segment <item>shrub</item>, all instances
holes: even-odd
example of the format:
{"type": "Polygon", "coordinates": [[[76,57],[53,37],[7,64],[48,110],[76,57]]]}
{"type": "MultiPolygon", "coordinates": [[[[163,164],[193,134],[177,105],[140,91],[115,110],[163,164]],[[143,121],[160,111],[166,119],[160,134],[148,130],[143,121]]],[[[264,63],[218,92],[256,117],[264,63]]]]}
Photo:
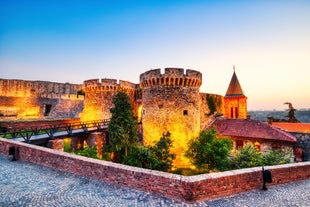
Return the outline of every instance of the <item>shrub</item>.
{"type": "Polygon", "coordinates": [[[232,160],[232,164],[233,168],[242,168],[253,167],[262,165],[262,158],[261,153],[256,150],[254,146],[250,145],[246,145],[246,146],[239,150],[236,155],[232,160]]]}
{"type": "Polygon", "coordinates": [[[272,150],[262,155],[262,161],[263,165],[275,165],[289,163],[290,159],[286,157],[286,155],[279,150],[272,150]]]}
{"type": "Polygon", "coordinates": [[[87,147],[82,150],[75,151],[74,153],[79,155],[91,158],[93,158],[100,159],[97,156],[97,151],[95,146],[93,147],[87,147]]]}
{"type": "Polygon", "coordinates": [[[248,145],[246,146],[240,150],[238,152],[234,158],[232,160],[232,164],[233,168],[243,168],[260,166],[265,165],[277,165],[282,164],[289,163],[289,159],[287,157],[285,153],[283,153],[279,150],[271,150],[263,154],[259,152],[252,145],[248,145]]]}
{"type": "Polygon", "coordinates": [[[149,148],[142,146],[138,146],[129,153],[127,157],[124,158],[123,164],[125,164],[138,167],[149,169],[160,170],[159,165],[160,167],[160,163],[158,159],[157,160],[153,153],[149,148]]]}
{"type": "Polygon", "coordinates": [[[167,172],[172,166],[173,159],[176,158],[174,154],[170,153],[170,149],[172,146],[172,141],[170,137],[170,133],[168,131],[167,133],[163,135],[157,143],[153,146],[143,147],[145,146],[138,146],[132,149],[128,155],[128,156],[124,158],[123,164],[127,164],[133,166],[139,167],[156,170],[167,172]]]}

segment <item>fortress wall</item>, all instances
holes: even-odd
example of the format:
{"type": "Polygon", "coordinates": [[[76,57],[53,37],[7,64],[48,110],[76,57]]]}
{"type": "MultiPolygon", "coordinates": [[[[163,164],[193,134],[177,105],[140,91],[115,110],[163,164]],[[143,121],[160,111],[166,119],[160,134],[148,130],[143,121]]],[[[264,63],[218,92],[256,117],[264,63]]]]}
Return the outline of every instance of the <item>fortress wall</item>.
{"type": "Polygon", "coordinates": [[[6,97],[0,96],[0,120],[28,119],[39,118],[77,118],[83,109],[84,103],[83,99],[65,99],[49,98],[27,97],[24,98],[20,97],[6,97]],[[50,112],[46,115],[46,105],[50,105],[50,112]]]}
{"type": "Polygon", "coordinates": [[[41,117],[43,113],[43,107],[38,97],[12,97],[0,96],[0,120],[16,119],[25,118],[23,119],[37,118],[41,117]]]}
{"type": "Polygon", "coordinates": [[[77,96],[77,91],[82,89],[82,85],[65,83],[59,83],[43,81],[9,80],[11,79],[0,79],[0,120],[15,119],[50,118],[62,118],[68,115],[66,118],[70,118],[77,117],[79,112],[77,111],[82,110],[83,96],[77,96]],[[46,105],[49,105],[51,112],[55,110],[55,113],[46,114],[46,105]]]}
{"type": "Polygon", "coordinates": [[[200,108],[200,115],[201,127],[200,125],[201,130],[205,128],[215,117],[218,114],[224,114],[224,97],[220,95],[215,94],[201,93],[200,94],[201,99],[200,108]]]}
{"type": "MultiPolygon", "coordinates": [[[[262,188],[262,176],[261,167],[257,167],[216,173],[203,174],[194,176],[184,176],[123,165],[116,163],[98,160],[67,153],[28,144],[0,138],[0,153],[9,156],[9,147],[15,147],[16,151],[16,156],[18,160],[30,162],[63,171],[123,186],[156,194],[190,203],[207,200],[251,190],[262,188]]],[[[310,162],[301,162],[297,163],[273,166],[265,166],[265,169],[271,170],[272,176],[272,184],[267,183],[267,188],[271,185],[286,183],[310,178],[310,162]]]]}
{"type": "Polygon", "coordinates": [[[63,94],[76,94],[78,90],[82,90],[82,85],[79,84],[61,83],[42,81],[30,81],[24,80],[4,79],[0,79],[0,96],[17,97],[28,97],[32,96],[43,97],[53,96],[58,98],[63,94]]]}

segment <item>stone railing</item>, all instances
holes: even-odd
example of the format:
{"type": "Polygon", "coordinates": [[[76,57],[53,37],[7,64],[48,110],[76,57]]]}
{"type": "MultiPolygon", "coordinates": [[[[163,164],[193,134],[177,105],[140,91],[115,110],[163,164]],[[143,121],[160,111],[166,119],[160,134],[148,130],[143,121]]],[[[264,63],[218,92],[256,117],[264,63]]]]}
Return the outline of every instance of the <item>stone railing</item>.
{"type": "MultiPolygon", "coordinates": [[[[115,163],[92,159],[37,146],[12,141],[0,138],[0,153],[9,155],[9,148],[14,146],[17,152],[16,155],[17,159],[29,162],[80,175],[107,182],[121,185],[136,189],[158,194],[182,201],[191,202],[195,202],[204,200],[233,194],[254,189],[260,189],[262,186],[262,173],[260,167],[216,173],[205,174],[194,176],[184,176],[150,170],[123,165],[115,163]]],[[[264,168],[271,170],[273,181],[272,185],[306,179],[310,179],[310,162],[303,162],[301,163],[287,164],[283,165],[266,167],[264,168]]]]}

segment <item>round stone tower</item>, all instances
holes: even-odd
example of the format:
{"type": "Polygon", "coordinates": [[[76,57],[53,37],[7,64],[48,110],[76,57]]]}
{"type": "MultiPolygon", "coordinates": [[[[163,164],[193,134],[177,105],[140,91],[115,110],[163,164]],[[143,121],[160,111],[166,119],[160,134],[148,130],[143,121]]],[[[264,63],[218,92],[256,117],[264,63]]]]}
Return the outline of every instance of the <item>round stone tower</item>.
{"type": "Polygon", "coordinates": [[[197,71],[187,69],[184,75],[184,69],[172,68],[166,68],[164,74],[161,74],[160,69],[150,70],[140,75],[140,87],[142,91],[142,108],[143,141],[145,145],[152,145],[159,140],[163,133],[170,132],[173,142],[173,147],[172,152],[176,154],[176,158],[174,164],[177,167],[187,167],[191,165],[188,160],[184,155],[187,148],[188,141],[199,134],[200,130],[200,96],[199,91],[202,81],[202,74],[197,71]]]}
{"type": "Polygon", "coordinates": [[[83,89],[85,92],[84,108],[82,113],[81,113],[80,117],[82,121],[95,120],[110,119],[111,115],[110,110],[113,106],[112,100],[114,95],[119,91],[125,91],[130,98],[132,103],[134,103],[135,92],[136,90],[136,85],[132,83],[125,81],[120,80],[118,84],[116,79],[101,79],[101,83],[98,78],[84,81],[83,85],[83,89]]]}

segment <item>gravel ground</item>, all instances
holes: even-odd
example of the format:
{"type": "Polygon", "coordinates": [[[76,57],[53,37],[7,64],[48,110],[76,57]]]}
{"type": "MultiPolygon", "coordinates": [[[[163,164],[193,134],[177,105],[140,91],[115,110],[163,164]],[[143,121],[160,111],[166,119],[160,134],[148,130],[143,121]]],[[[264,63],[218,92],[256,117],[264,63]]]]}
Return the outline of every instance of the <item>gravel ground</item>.
{"type": "Polygon", "coordinates": [[[81,206],[149,206],[198,206],[212,206],[217,207],[222,206],[243,207],[250,206],[257,207],[261,206],[288,207],[296,206],[301,207],[310,207],[310,179],[293,183],[269,187],[267,191],[255,190],[228,197],[193,204],[189,204],[174,200],[161,196],[120,186],[83,177],[37,165],[21,161],[12,162],[9,158],[0,154],[0,207],[15,206],[66,206],[70,207],[81,206]]]}

